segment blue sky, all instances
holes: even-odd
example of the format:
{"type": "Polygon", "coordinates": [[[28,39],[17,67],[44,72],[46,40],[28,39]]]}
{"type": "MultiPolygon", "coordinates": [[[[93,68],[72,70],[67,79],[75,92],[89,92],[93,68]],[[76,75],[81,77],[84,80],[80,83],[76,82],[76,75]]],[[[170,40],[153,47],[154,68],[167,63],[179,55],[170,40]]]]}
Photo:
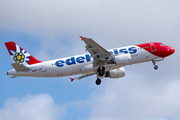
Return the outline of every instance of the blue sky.
{"type": "Polygon", "coordinates": [[[70,0],[64,1],[54,0],[50,1],[34,0],[29,1],[15,0],[17,1],[9,0],[4,1],[0,1],[0,47],[1,51],[0,88],[0,119],[5,120],[17,119],[18,120],[74,120],[135,120],[176,120],[180,119],[179,110],[180,112],[180,84],[179,69],[180,65],[178,63],[179,59],[180,19],[180,2],[175,0],[171,1],[149,0],[126,1],[122,0],[118,1],[114,0],[109,1],[99,0],[93,1],[70,0]],[[136,44],[155,41],[164,43],[174,47],[176,51],[173,55],[158,63],[159,69],[155,71],[151,62],[143,63],[125,67],[126,73],[126,77],[114,80],[107,78],[103,79],[100,86],[95,85],[96,75],[77,81],[71,83],[69,77],[55,78],[42,78],[18,77],[13,79],[5,73],[13,68],[11,65],[12,61],[3,42],[13,41],[15,42],[36,58],[43,61],[85,53],[85,45],[79,38],[80,35],[93,38],[98,43],[107,49],[136,44]]]}
{"type": "MultiPolygon", "coordinates": [[[[14,41],[20,45],[25,49],[22,44],[28,44],[26,49],[32,50],[32,56],[34,53],[35,55],[38,50],[39,43],[37,38],[27,35],[27,34],[11,32],[9,33],[1,31],[1,38],[5,41],[1,41],[1,46],[3,53],[2,51],[4,58],[6,55],[7,59],[2,60],[3,63],[8,63],[10,64],[3,64],[2,68],[6,68],[5,69],[1,69],[1,74],[3,75],[1,80],[0,87],[0,107],[2,108],[4,105],[7,99],[14,97],[15,98],[20,99],[27,95],[28,94],[36,95],[43,94],[49,94],[53,98],[56,105],[60,106],[62,105],[71,103],[73,101],[79,100],[83,100],[87,99],[88,95],[93,91],[93,88],[86,88],[89,87],[90,81],[86,80],[81,82],[81,84],[78,84],[79,80],[73,83],[71,83],[69,77],[59,78],[37,78],[21,77],[13,79],[11,79],[11,77],[6,75],[6,72],[11,69],[12,69],[11,63],[12,63],[10,56],[9,56],[5,46],[4,47],[4,42],[6,42],[10,40],[14,41]],[[33,50],[32,48],[33,45],[33,50]]],[[[81,114],[77,112],[76,111],[73,105],[67,110],[70,114],[73,114],[73,118],[69,117],[71,116],[65,117],[71,119],[78,117],[78,114],[81,114]]],[[[83,113],[81,117],[83,118],[84,114],[88,114],[85,112],[81,111],[81,113],[83,113]]]]}

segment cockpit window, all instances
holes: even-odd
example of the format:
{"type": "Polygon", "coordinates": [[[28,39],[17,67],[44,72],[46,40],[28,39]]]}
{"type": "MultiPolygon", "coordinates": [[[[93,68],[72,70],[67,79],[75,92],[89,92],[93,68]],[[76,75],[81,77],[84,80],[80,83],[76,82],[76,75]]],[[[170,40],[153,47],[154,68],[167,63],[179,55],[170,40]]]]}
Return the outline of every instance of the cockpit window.
{"type": "Polygon", "coordinates": [[[160,44],[160,46],[167,46],[164,44],[160,44]]]}

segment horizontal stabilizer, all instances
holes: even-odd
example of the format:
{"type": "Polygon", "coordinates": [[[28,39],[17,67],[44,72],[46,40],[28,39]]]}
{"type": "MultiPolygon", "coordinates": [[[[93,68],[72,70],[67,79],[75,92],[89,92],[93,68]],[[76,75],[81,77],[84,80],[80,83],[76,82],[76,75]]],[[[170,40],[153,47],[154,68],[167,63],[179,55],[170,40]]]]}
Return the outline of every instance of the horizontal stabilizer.
{"type": "Polygon", "coordinates": [[[17,63],[13,63],[11,64],[13,67],[17,72],[30,70],[31,69],[27,67],[17,63]]]}
{"type": "Polygon", "coordinates": [[[12,76],[11,79],[14,78],[18,77],[16,76],[12,76]]]}

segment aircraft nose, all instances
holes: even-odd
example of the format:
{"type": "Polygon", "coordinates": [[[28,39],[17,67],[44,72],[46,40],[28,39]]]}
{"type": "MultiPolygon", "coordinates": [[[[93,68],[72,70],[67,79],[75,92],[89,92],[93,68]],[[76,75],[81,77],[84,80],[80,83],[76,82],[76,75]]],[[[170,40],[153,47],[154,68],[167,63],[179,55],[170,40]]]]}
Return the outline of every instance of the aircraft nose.
{"type": "Polygon", "coordinates": [[[167,51],[166,52],[167,56],[168,56],[174,53],[175,51],[175,49],[173,47],[169,46],[167,46],[167,51]]]}
{"type": "Polygon", "coordinates": [[[169,47],[171,48],[167,48],[169,49],[169,53],[172,54],[176,51],[175,50],[173,47],[169,47]]]}
{"type": "Polygon", "coordinates": [[[173,47],[169,46],[164,46],[164,50],[163,48],[161,55],[164,57],[166,57],[173,54],[175,51],[175,49],[173,47]]]}

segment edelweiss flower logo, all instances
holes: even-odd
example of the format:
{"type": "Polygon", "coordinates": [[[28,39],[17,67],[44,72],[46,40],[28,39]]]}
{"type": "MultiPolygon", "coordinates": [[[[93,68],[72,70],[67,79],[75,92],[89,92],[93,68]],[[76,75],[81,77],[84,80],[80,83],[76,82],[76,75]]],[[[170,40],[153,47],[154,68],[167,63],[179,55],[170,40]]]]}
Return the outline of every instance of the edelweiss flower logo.
{"type": "Polygon", "coordinates": [[[30,57],[30,55],[28,52],[27,54],[25,50],[21,50],[21,49],[16,43],[16,51],[10,50],[9,51],[13,54],[11,56],[12,58],[15,62],[26,66],[26,65],[30,65],[26,62],[29,61],[31,60],[27,57],[30,57]]]}
{"type": "Polygon", "coordinates": [[[15,56],[13,58],[16,63],[23,63],[24,61],[24,56],[20,51],[19,53],[15,53],[15,56]]]}

